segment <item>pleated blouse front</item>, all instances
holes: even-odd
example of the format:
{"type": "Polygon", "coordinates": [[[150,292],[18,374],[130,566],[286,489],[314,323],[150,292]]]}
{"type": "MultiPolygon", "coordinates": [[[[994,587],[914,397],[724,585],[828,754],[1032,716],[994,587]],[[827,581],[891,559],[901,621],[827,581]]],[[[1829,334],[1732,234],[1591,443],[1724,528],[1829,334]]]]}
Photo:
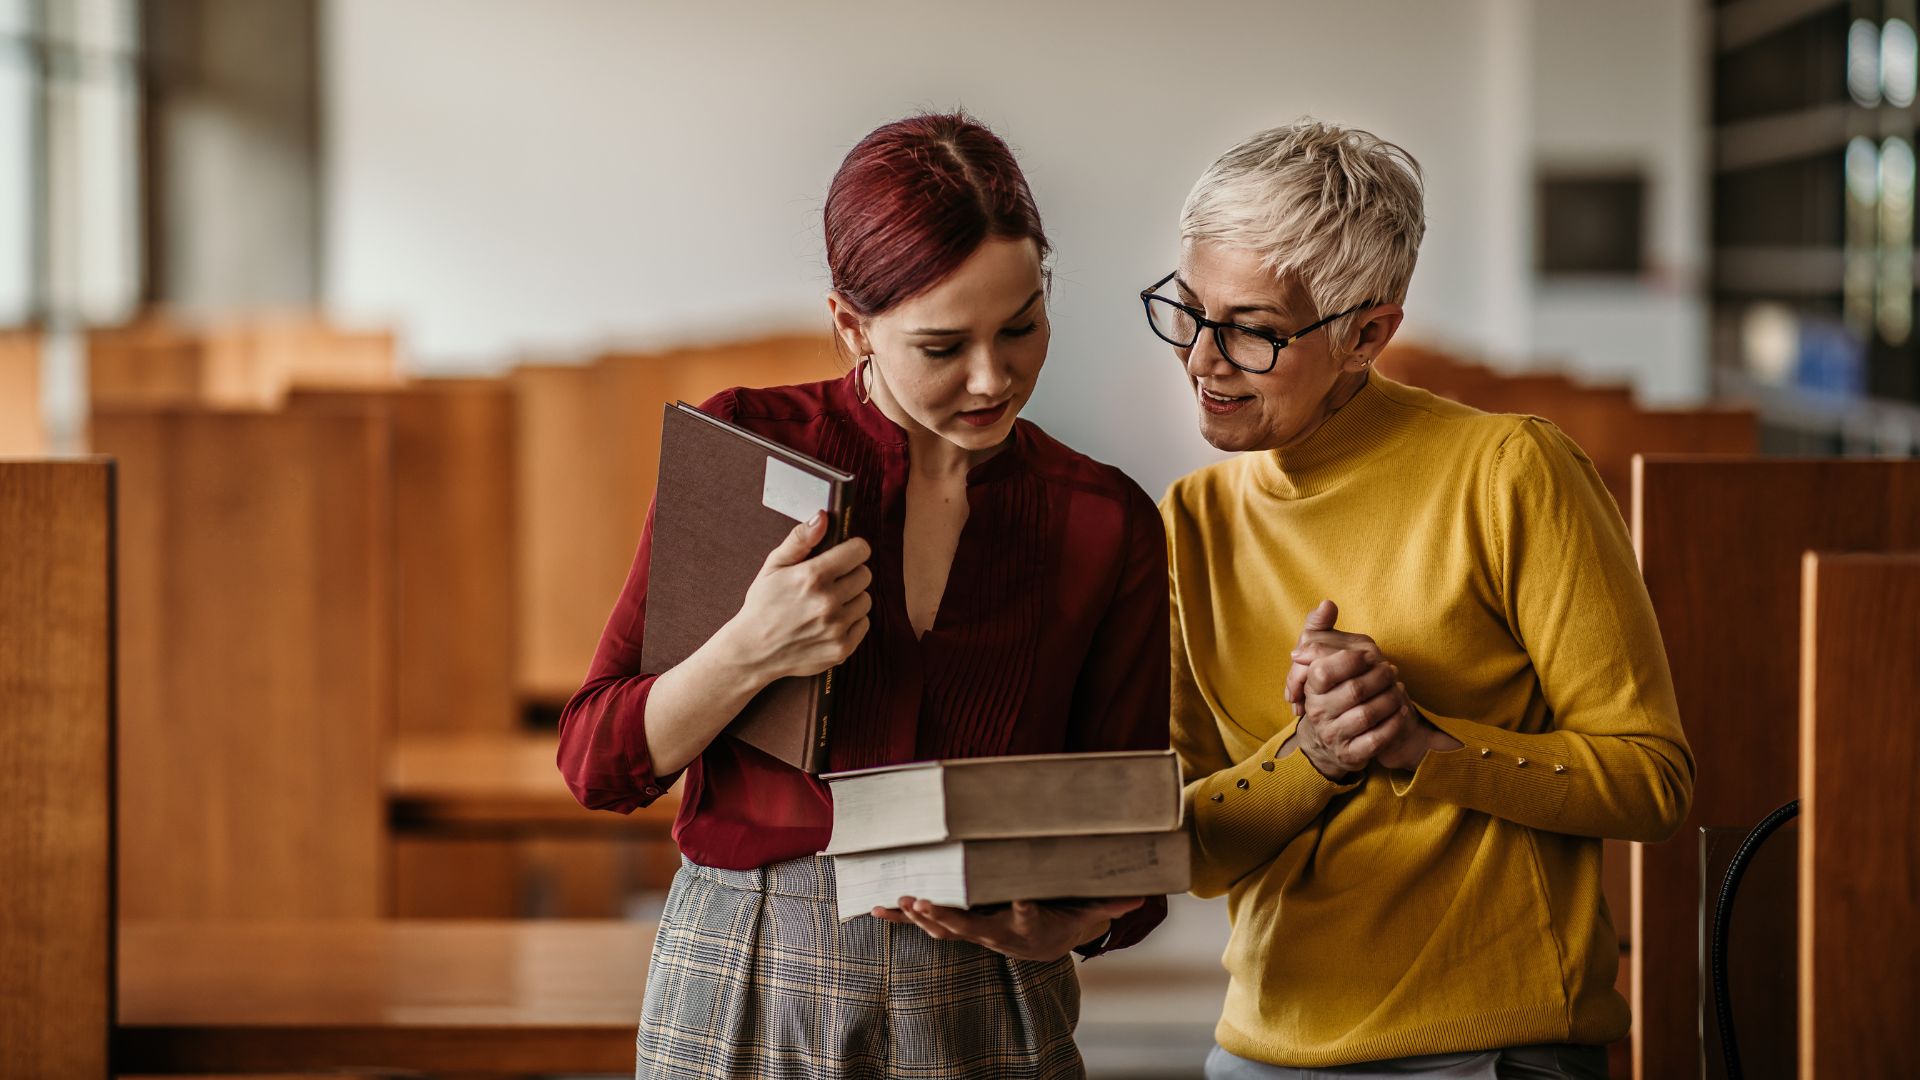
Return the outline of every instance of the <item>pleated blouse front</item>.
{"type": "MultiPolygon", "coordinates": [[[[1155,504],[1123,473],[1070,450],[1027,421],[1018,421],[1008,446],[968,475],[970,510],[933,628],[917,637],[906,610],[902,565],[908,462],[907,435],[870,404],[858,401],[850,378],[809,385],[725,391],[702,408],[856,475],[850,531],[871,543],[874,606],[870,633],[837,679],[830,739],[830,767],[843,770],[929,759],[1088,750],[1165,748],[1168,744],[1167,579],[1164,533],[1155,504]]],[[[831,802],[825,784],[723,734],[687,770],[675,837],[689,859],[721,869],[752,869],[822,850],[831,830],[831,802]]],[[[559,764],[575,794],[588,806],[627,811],[658,798],[676,778],[655,775],[646,749],[643,716],[654,673],[639,668],[652,537],[649,524],[584,686],[563,713],[559,764]]]]}

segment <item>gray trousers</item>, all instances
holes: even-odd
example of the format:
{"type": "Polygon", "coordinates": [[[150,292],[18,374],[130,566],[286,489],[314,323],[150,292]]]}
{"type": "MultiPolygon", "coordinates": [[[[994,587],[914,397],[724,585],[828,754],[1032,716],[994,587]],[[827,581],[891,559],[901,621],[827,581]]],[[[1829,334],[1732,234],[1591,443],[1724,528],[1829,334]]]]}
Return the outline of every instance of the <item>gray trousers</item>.
{"type": "Polygon", "coordinates": [[[1607,1080],[1607,1060],[1605,1047],[1564,1044],[1546,1044],[1480,1052],[1418,1056],[1326,1068],[1292,1068],[1251,1061],[1215,1046],[1206,1061],[1205,1080],[1431,1080],[1607,1080]]]}

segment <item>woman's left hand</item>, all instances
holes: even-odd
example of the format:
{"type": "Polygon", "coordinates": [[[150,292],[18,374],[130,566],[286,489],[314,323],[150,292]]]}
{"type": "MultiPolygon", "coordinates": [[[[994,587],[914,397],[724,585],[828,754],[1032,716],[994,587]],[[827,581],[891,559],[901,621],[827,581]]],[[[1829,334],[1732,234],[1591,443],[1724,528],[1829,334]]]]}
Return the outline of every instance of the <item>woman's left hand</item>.
{"type": "MultiPolygon", "coordinates": [[[[1309,617],[1307,625],[1290,657],[1292,662],[1286,692],[1296,715],[1304,717],[1307,695],[1333,694],[1346,683],[1390,663],[1371,636],[1333,629],[1339,609],[1330,601],[1325,601],[1309,617]]],[[[1391,698],[1391,706],[1378,712],[1389,719],[1404,718],[1399,735],[1376,752],[1373,758],[1386,768],[1409,771],[1416,769],[1429,751],[1457,749],[1460,744],[1426,720],[1408,697],[1405,684],[1397,679],[1376,696],[1391,698]]]]}
{"type": "Polygon", "coordinates": [[[1083,904],[1054,904],[1021,900],[991,914],[976,914],[966,910],[940,906],[921,899],[902,896],[899,909],[874,908],[873,916],[895,923],[916,925],[937,940],[967,940],[1018,960],[1049,961],[1063,957],[1075,947],[1100,938],[1108,932],[1113,920],[1142,906],[1144,898],[1096,901],[1083,904]]]}

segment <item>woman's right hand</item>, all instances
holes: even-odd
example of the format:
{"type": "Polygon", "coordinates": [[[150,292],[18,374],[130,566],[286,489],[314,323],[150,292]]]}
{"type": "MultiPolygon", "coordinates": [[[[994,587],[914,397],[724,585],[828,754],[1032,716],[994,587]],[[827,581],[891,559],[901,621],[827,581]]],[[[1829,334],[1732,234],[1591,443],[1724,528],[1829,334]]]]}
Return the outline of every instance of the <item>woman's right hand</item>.
{"type": "Polygon", "coordinates": [[[1384,750],[1396,746],[1414,720],[1395,666],[1386,660],[1369,636],[1335,632],[1338,606],[1324,600],[1308,615],[1299,646],[1295,649],[1285,693],[1300,720],[1290,741],[1329,779],[1342,780],[1363,769],[1384,750]]]}
{"type": "Polygon", "coordinates": [[[866,565],[871,552],[866,540],[849,539],[814,557],[807,556],[825,534],[828,519],[824,512],[799,525],[769,554],[738,612],[720,631],[741,663],[772,681],[783,677],[816,675],[848,659],[867,634],[872,601],[868,591],[873,575],[866,565]]]}

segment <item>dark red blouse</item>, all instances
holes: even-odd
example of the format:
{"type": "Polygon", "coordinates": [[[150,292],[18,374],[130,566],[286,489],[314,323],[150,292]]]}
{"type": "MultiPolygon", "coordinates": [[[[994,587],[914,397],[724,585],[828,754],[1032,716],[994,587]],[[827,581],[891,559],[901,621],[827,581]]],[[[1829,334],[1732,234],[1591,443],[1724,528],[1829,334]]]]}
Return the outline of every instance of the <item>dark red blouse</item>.
{"type": "MultiPolygon", "coordinates": [[[[850,531],[872,545],[871,632],[845,665],[836,689],[830,767],[843,770],[929,759],[1094,750],[1166,748],[1169,744],[1168,591],[1164,532],[1154,502],[1124,474],[1066,448],[1026,421],[1017,421],[1012,445],[968,474],[970,508],[933,629],[916,639],[905,605],[902,562],[908,456],[907,434],[870,404],[859,402],[850,377],[820,384],[724,391],[701,408],[856,475],[850,531]]],[[[587,807],[627,812],[657,799],[677,778],[653,773],[642,718],[656,673],[640,670],[651,541],[651,514],[629,577],[607,624],[586,682],[562,712],[558,764],[572,792],[587,807]]],[[[749,869],[819,852],[828,842],[832,813],[826,784],[723,734],[689,765],[674,836],[687,858],[716,868],[749,869]]],[[[1135,943],[1165,916],[1164,897],[1116,923],[1107,949],[1135,943]]]]}

